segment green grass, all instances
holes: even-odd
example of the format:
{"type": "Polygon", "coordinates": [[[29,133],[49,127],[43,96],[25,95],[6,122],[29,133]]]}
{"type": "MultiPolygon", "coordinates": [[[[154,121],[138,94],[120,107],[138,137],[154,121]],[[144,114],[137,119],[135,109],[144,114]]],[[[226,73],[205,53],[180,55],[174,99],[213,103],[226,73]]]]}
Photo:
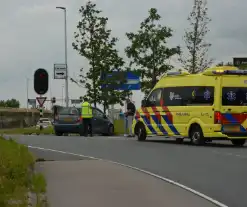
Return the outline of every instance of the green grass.
{"type": "MultiPolygon", "coordinates": [[[[37,198],[46,191],[46,183],[43,175],[39,174],[34,174],[33,170],[35,162],[35,157],[29,152],[27,147],[23,145],[19,144],[11,139],[10,140],[6,140],[0,136],[0,207],[8,207],[13,206],[24,207],[28,206],[28,200],[27,195],[30,191],[36,194],[37,198]]],[[[38,200],[37,200],[37,206],[39,205],[38,200]]]]}
{"type": "Polygon", "coordinates": [[[1,135],[5,134],[9,134],[13,135],[16,134],[22,134],[26,135],[33,134],[54,134],[54,131],[52,125],[51,127],[43,128],[45,129],[41,130],[40,129],[35,127],[25,128],[8,129],[1,129],[0,132],[1,135]]]}

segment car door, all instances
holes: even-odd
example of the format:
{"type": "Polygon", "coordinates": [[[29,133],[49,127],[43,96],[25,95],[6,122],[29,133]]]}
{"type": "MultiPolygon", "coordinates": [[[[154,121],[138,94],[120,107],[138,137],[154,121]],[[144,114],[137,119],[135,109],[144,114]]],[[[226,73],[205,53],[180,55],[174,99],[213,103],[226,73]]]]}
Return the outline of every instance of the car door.
{"type": "Polygon", "coordinates": [[[101,110],[97,109],[96,110],[96,117],[98,125],[98,129],[97,127],[98,133],[102,134],[103,133],[107,133],[108,129],[109,120],[108,119],[101,110]]]}
{"type": "Polygon", "coordinates": [[[98,118],[98,113],[96,108],[92,108],[92,112],[93,116],[92,121],[92,130],[94,134],[96,134],[100,132],[100,128],[99,130],[100,126],[99,128],[100,124],[101,124],[99,119],[98,118]]]}

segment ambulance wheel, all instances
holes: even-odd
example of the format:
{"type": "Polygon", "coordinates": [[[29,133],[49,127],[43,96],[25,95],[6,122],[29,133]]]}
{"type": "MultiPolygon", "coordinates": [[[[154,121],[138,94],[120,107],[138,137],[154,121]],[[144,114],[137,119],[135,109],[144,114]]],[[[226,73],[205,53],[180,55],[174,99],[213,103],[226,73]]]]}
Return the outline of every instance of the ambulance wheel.
{"type": "Polygon", "coordinates": [[[244,139],[232,139],[231,141],[233,145],[238,146],[243,146],[245,144],[246,140],[244,139]]]}
{"type": "Polygon", "coordinates": [[[201,127],[199,125],[195,124],[194,127],[192,124],[190,131],[190,135],[191,143],[195,145],[201,145],[205,144],[205,141],[201,127]]]}
{"type": "Polygon", "coordinates": [[[144,125],[140,123],[139,123],[137,127],[136,133],[137,131],[136,136],[137,134],[138,141],[145,141],[147,136],[146,130],[144,125]]]}

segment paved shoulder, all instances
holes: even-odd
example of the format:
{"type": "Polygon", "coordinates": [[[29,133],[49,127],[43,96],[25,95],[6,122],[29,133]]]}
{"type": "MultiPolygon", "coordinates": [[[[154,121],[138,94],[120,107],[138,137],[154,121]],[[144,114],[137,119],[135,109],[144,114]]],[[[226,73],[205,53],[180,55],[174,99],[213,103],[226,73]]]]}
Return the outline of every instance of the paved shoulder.
{"type": "Polygon", "coordinates": [[[64,207],[71,206],[75,207],[86,206],[99,206],[118,207],[134,206],[151,207],[149,206],[162,207],[166,206],[173,207],[211,207],[216,206],[211,203],[189,192],[171,184],[165,182],[153,177],[131,169],[108,162],[95,160],[82,160],[80,161],[54,161],[37,163],[37,169],[45,174],[47,181],[47,195],[50,206],[55,207],[64,207]]]}

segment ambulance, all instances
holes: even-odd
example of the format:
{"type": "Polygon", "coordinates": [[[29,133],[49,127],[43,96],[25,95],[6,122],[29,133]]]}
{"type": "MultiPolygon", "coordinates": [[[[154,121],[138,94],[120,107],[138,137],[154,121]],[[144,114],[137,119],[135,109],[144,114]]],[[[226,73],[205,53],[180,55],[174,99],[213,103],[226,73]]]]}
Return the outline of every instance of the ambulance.
{"type": "Polygon", "coordinates": [[[247,138],[247,71],[231,66],[222,66],[207,69],[201,73],[197,74],[191,74],[187,71],[182,69],[164,74],[160,79],[146,99],[142,101],[142,107],[137,110],[133,122],[132,128],[139,141],[145,141],[148,135],[153,135],[176,138],[177,142],[182,143],[184,139],[190,139],[193,144],[197,145],[201,145],[214,140],[230,140],[233,145],[240,146],[244,145],[247,138]]]}

